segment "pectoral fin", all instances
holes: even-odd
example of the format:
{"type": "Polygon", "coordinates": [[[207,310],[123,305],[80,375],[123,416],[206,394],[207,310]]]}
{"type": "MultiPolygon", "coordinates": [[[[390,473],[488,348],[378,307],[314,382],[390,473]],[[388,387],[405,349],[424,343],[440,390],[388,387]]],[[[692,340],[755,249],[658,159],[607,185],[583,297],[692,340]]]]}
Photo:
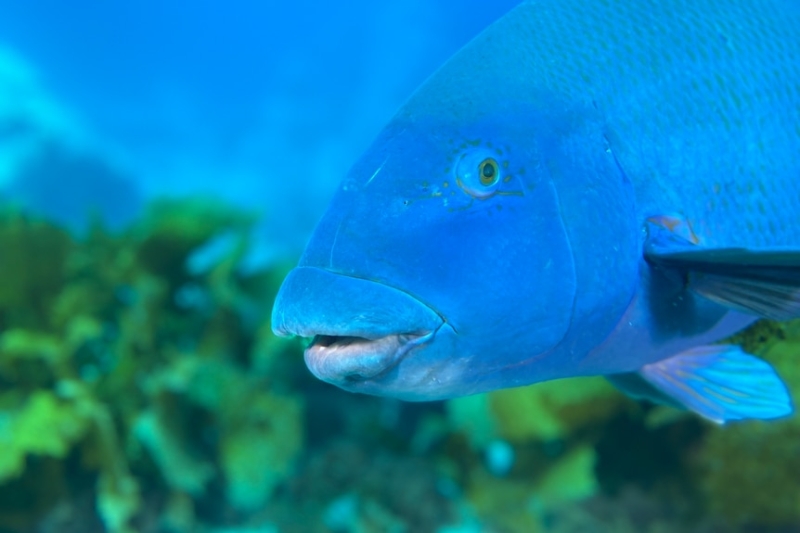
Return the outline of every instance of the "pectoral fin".
{"type": "Polygon", "coordinates": [[[645,259],[654,266],[677,271],[685,276],[688,288],[705,297],[733,309],[777,320],[786,320],[800,317],[800,250],[779,249],[755,250],[740,248],[715,249],[696,244],[696,238],[679,219],[668,217],[653,217],[648,222],[648,238],[644,248],[645,259]]]}
{"type": "Polygon", "coordinates": [[[638,373],[609,376],[611,382],[633,397],[649,399],[658,403],[686,408],[714,422],[721,424],[730,421],[748,419],[773,419],[791,415],[793,411],[792,402],[786,387],[770,365],[765,361],[743,352],[737,345],[712,345],[694,348],[667,359],[644,366],[638,373]]]}

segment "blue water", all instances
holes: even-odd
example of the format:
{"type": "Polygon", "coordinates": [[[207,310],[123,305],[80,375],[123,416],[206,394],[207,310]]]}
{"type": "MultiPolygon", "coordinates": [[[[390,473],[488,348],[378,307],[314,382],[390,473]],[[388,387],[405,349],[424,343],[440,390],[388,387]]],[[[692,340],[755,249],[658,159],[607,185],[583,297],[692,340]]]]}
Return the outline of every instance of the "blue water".
{"type": "Polygon", "coordinates": [[[101,210],[112,223],[122,224],[144,199],[163,194],[211,193],[266,214],[260,240],[265,254],[297,253],[343,173],[413,89],[470,38],[514,5],[514,1],[403,0],[338,2],[170,1],[111,2],[36,0],[26,2],[0,0],[0,49],[10,50],[38,74],[47,96],[71,112],[89,139],[80,148],[115,168],[130,182],[115,193],[115,187],[65,181],[49,184],[26,177],[13,188],[13,195],[37,209],[79,228],[87,207],[101,210]],[[82,190],[65,196],[41,193],[52,188],[82,190]]]}

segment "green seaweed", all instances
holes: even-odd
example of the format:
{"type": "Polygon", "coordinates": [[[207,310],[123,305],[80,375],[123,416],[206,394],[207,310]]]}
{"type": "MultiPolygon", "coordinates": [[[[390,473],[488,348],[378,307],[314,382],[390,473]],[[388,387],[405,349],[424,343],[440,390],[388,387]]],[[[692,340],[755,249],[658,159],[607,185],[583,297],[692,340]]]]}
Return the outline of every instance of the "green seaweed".
{"type": "Polygon", "coordinates": [[[483,526],[499,531],[547,531],[547,515],[557,509],[592,497],[600,490],[595,471],[596,454],[594,447],[598,429],[610,418],[631,407],[631,403],[601,378],[574,378],[503,390],[448,401],[447,410],[451,428],[463,437],[477,458],[488,452],[491,443],[500,440],[513,447],[516,460],[508,476],[492,475],[479,460],[468,464],[469,472],[464,483],[467,489],[467,498],[483,526]]]}
{"type": "Polygon", "coordinates": [[[0,491],[25,486],[25,502],[0,507],[0,530],[29,531],[37,516],[79,489],[76,483],[93,485],[93,513],[110,533],[138,532],[147,512],[145,494],[164,494],[171,503],[172,520],[186,531],[196,531],[195,511],[219,484],[228,497],[217,506],[250,511],[262,506],[280,483],[290,475],[303,443],[303,405],[274,372],[287,364],[275,362],[275,353],[296,352],[297,345],[265,335],[268,300],[286,269],[281,266],[246,276],[237,272],[253,218],[216,201],[195,199],[158,201],[129,229],[112,235],[97,221],[81,240],[50,223],[8,208],[0,214],[0,269],[5,277],[0,292],[0,491]],[[230,233],[240,243],[198,272],[188,267],[189,257],[216,237],[230,233]],[[38,464],[53,465],[48,483],[38,483],[30,476],[41,476],[38,464]]]}
{"type": "MultiPolygon", "coordinates": [[[[61,531],[59,520],[80,524],[79,530],[124,533],[136,531],[219,531],[232,527],[287,531],[446,531],[445,525],[480,531],[730,531],[799,525],[800,416],[773,422],[713,426],[686,412],[630,401],[600,378],[575,378],[430,404],[413,405],[341,392],[311,379],[302,364],[300,341],[275,337],[268,321],[272,301],[289,264],[245,273],[240,267],[248,245],[252,216],[209,199],[170,200],[156,202],[129,228],[112,234],[97,221],[78,239],[54,225],[10,208],[0,212],[0,266],[5,277],[0,297],[0,531],[61,531]],[[488,454],[499,446],[514,453],[507,471],[493,469],[488,454]]],[[[773,363],[796,397],[800,399],[800,322],[781,324],[763,321],[732,340],[773,363]]]]}
{"type": "Polygon", "coordinates": [[[625,398],[603,378],[593,377],[551,381],[530,386],[496,391],[489,395],[491,410],[498,423],[498,435],[512,442],[523,442],[527,440],[543,440],[566,439],[587,426],[601,424],[620,409],[625,402],[625,398]]]}
{"type": "Polygon", "coordinates": [[[66,263],[74,245],[65,231],[43,221],[35,219],[13,210],[0,212],[0,250],[4,250],[0,257],[0,270],[3,274],[3,283],[0,283],[0,328],[21,327],[33,329],[41,328],[54,301],[65,282],[66,263]]]}

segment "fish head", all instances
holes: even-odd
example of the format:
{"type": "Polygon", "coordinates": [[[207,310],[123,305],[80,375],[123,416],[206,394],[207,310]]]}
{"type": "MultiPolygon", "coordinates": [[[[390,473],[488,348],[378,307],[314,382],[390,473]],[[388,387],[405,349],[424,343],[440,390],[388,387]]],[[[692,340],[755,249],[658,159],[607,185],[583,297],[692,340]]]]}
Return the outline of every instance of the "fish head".
{"type": "Polygon", "coordinates": [[[273,330],[280,335],[298,335],[312,339],[304,354],[307,365],[317,377],[347,390],[413,400],[442,399],[574,375],[619,372],[617,361],[589,357],[592,349],[606,340],[622,318],[637,287],[641,257],[641,235],[634,192],[611,146],[619,146],[602,101],[595,102],[593,92],[561,75],[570,64],[542,60],[535,37],[522,24],[534,6],[525,2],[466,45],[416,91],[347,174],[310,239],[297,267],[284,281],[273,308],[273,330]]]}
{"type": "Polygon", "coordinates": [[[297,268],[290,273],[278,293],[273,312],[273,330],[280,335],[298,335],[312,339],[304,354],[307,366],[319,378],[348,390],[412,400],[436,400],[549,378],[554,372],[544,356],[561,342],[569,329],[576,289],[573,256],[556,193],[538,142],[521,110],[510,108],[464,121],[452,115],[423,117],[411,112],[398,114],[346,176],[310,240],[297,268]],[[542,358],[535,380],[521,370],[516,378],[514,367],[524,367],[542,358]]]}

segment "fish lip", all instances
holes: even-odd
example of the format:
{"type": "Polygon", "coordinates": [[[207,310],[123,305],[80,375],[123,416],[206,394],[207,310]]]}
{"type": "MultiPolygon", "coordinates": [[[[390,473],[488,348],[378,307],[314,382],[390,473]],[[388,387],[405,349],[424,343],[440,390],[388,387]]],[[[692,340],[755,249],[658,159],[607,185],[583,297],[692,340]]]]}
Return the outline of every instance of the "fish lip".
{"type": "Polygon", "coordinates": [[[431,341],[444,322],[434,330],[427,332],[400,333],[387,335],[376,338],[368,338],[359,336],[319,334],[314,336],[311,343],[304,352],[305,363],[311,372],[318,378],[329,383],[347,388],[355,387],[360,383],[379,380],[391,372],[415,349],[431,341]]]}
{"type": "Polygon", "coordinates": [[[312,339],[304,354],[307,367],[318,378],[346,389],[359,388],[390,373],[415,349],[431,340],[435,334],[447,321],[442,315],[411,293],[378,281],[315,266],[301,265],[292,270],[285,279],[273,303],[272,331],[281,336],[298,336],[312,339]]]}
{"type": "Polygon", "coordinates": [[[273,333],[281,337],[298,337],[312,338],[318,335],[359,337],[374,340],[393,334],[426,334],[448,322],[447,318],[430,305],[405,290],[373,279],[322,267],[302,265],[293,269],[286,277],[274,301],[271,321],[273,333]],[[372,303],[369,298],[381,300],[384,305],[382,313],[364,312],[372,303]],[[323,293],[323,297],[308,297],[316,291],[323,293]]]}

